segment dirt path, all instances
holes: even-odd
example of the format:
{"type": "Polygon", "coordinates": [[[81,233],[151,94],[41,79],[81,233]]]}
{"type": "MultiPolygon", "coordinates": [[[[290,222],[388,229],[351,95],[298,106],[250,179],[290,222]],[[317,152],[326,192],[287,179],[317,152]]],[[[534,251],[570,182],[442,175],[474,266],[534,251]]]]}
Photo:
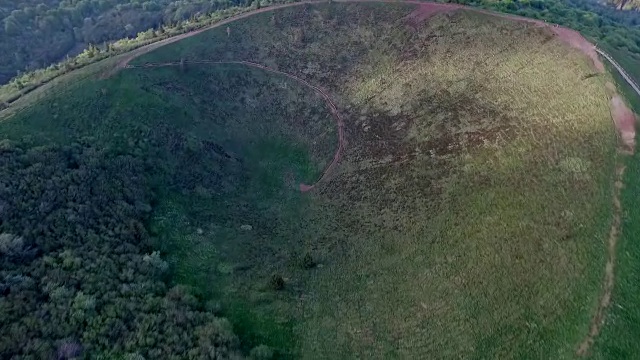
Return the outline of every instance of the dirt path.
{"type": "Polygon", "coordinates": [[[586,356],[588,353],[600,332],[605,322],[606,311],[611,303],[611,297],[615,282],[615,277],[616,249],[621,230],[621,223],[622,209],[620,196],[623,185],[623,180],[625,168],[622,164],[616,167],[616,177],[614,189],[613,203],[614,207],[614,215],[608,239],[608,258],[606,263],[604,280],[603,281],[603,293],[600,299],[596,313],[593,316],[589,332],[585,338],[580,344],[577,351],[577,356],[586,356]]]}
{"type": "MultiPolygon", "coordinates": [[[[538,20],[532,19],[454,4],[447,4],[408,0],[333,0],[346,3],[366,2],[414,4],[419,6],[406,19],[416,24],[436,14],[462,9],[531,24],[536,26],[549,28],[560,40],[582,52],[591,59],[595,68],[600,72],[604,72],[605,68],[598,55],[599,54],[612,63],[625,79],[629,81],[625,71],[607,55],[600,51],[577,31],[538,20]]],[[[593,317],[589,332],[578,347],[577,355],[584,356],[589,352],[604,323],[606,312],[610,304],[612,292],[615,282],[616,247],[621,228],[622,210],[620,196],[623,185],[624,166],[619,164],[616,168],[615,183],[613,198],[614,212],[608,242],[608,253],[603,284],[603,293],[600,299],[597,310],[593,317]]],[[[304,192],[311,190],[331,173],[341,158],[344,147],[344,124],[335,105],[327,94],[319,88],[296,76],[255,63],[246,61],[218,62],[202,60],[190,63],[226,64],[240,64],[283,75],[299,82],[312,89],[322,96],[329,107],[338,125],[339,144],[333,159],[320,178],[312,185],[300,184],[300,190],[304,192]]],[[[296,3],[284,4],[252,11],[238,15],[204,28],[142,47],[128,54],[120,60],[108,75],[109,76],[123,68],[134,67],[127,64],[135,58],[160,47],[203,32],[256,14],[278,9],[306,4],[320,3],[323,1],[304,1],[296,3]]],[[[633,153],[635,142],[635,116],[618,96],[614,96],[611,100],[612,118],[621,138],[620,154],[633,153]]],[[[145,66],[176,66],[180,63],[165,63],[145,66]]],[[[634,89],[640,95],[636,85],[634,89]]]]}
{"type": "MultiPolygon", "coordinates": [[[[577,32],[573,30],[553,25],[540,21],[512,15],[496,13],[463,5],[438,3],[412,0],[333,0],[337,2],[352,3],[401,3],[418,5],[417,9],[409,15],[410,21],[417,22],[422,21],[436,14],[462,9],[510,19],[516,21],[531,23],[537,26],[548,27],[562,40],[582,51],[593,60],[595,67],[602,72],[604,68],[595,51],[595,47],[588,42],[577,32]]],[[[325,1],[302,1],[258,9],[237,15],[200,29],[156,42],[139,48],[128,53],[118,60],[115,66],[103,74],[105,78],[113,75],[121,69],[130,67],[129,62],[138,57],[161,47],[201,33],[257,14],[294,6],[322,3],[325,1]]],[[[335,105],[327,94],[319,88],[292,74],[269,68],[260,64],[246,61],[217,62],[203,60],[201,61],[190,61],[190,63],[211,64],[240,64],[283,75],[299,82],[319,93],[325,100],[338,124],[339,144],[333,159],[318,181],[312,185],[300,184],[300,190],[304,192],[311,190],[320,182],[327,177],[337,164],[340,159],[345,145],[344,134],[344,124],[335,105]]],[[[146,67],[175,66],[180,63],[153,64],[146,67]]]]}
{"type": "Polygon", "coordinates": [[[127,67],[130,61],[149,52],[161,47],[184,39],[218,27],[226,25],[232,22],[252,16],[257,14],[294,6],[299,6],[305,4],[319,3],[321,1],[304,1],[300,2],[277,5],[254,10],[236,15],[205,27],[182,34],[171,37],[149,44],[133,50],[125,54],[121,57],[113,68],[103,74],[104,79],[116,74],[120,69],[127,67]]]}
{"type": "MultiPolygon", "coordinates": [[[[547,27],[563,41],[573,47],[581,51],[591,58],[596,68],[600,71],[604,71],[604,67],[597,55],[595,46],[587,41],[579,32],[571,29],[542,21],[509,14],[499,13],[467,6],[455,4],[447,4],[424,1],[410,0],[332,0],[341,3],[398,3],[419,5],[418,12],[424,13],[423,20],[436,14],[461,9],[531,24],[542,27],[547,27]]],[[[326,1],[310,0],[271,6],[239,14],[203,28],[152,43],[131,51],[123,56],[112,69],[106,72],[103,76],[108,77],[114,74],[120,69],[124,68],[134,59],[144,54],[161,47],[201,33],[254,15],[279,9],[310,4],[317,4],[326,3],[326,1]]]]}
{"type": "MultiPolygon", "coordinates": [[[[269,72],[285,76],[298,82],[313,90],[321,96],[329,108],[332,115],[336,121],[338,129],[338,145],[331,163],[326,167],[321,176],[314,184],[310,185],[301,183],[299,186],[301,192],[306,192],[315,188],[315,186],[327,178],[337,165],[341,158],[345,146],[344,123],[336,106],[327,93],[320,88],[295,75],[274,69],[268,67],[257,63],[246,61],[223,61],[197,60],[195,61],[185,61],[184,64],[199,64],[220,65],[229,64],[242,65],[260,69],[269,72]]],[[[125,65],[126,68],[151,68],[175,66],[182,66],[182,62],[169,62],[167,63],[162,63],[139,65],[125,65]]]]}

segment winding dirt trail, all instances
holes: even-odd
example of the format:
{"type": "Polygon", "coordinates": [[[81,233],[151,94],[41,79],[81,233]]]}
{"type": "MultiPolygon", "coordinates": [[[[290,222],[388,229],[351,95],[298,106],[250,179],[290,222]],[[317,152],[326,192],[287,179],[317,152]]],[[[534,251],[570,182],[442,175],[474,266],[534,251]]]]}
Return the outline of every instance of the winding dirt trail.
{"type": "Polygon", "coordinates": [[[603,282],[603,293],[600,299],[596,312],[593,316],[589,332],[579,346],[577,352],[577,356],[586,356],[591,348],[605,323],[606,312],[611,302],[611,297],[615,282],[615,274],[616,252],[617,244],[621,231],[621,225],[622,209],[620,196],[623,185],[623,180],[625,168],[624,165],[618,164],[615,171],[616,175],[613,198],[614,212],[608,240],[608,256],[605,268],[605,274],[603,282]]]}
{"type": "Polygon", "coordinates": [[[161,47],[199,34],[218,27],[226,25],[235,21],[249,17],[257,14],[294,6],[299,6],[305,4],[319,3],[321,1],[303,1],[301,2],[291,3],[266,7],[242,13],[228,18],[202,28],[178,35],[167,38],[138,48],[126,53],[121,57],[113,68],[102,74],[103,78],[107,78],[118,72],[119,70],[127,67],[130,61],[149,52],[161,47]]]}
{"type": "MultiPolygon", "coordinates": [[[[335,104],[324,90],[295,75],[274,69],[257,63],[246,61],[222,61],[196,60],[194,61],[185,61],[184,64],[198,64],[221,65],[229,64],[238,65],[242,65],[260,69],[269,72],[281,75],[294,80],[313,90],[323,98],[337,124],[338,130],[338,145],[331,163],[326,167],[321,176],[316,182],[310,185],[302,183],[299,186],[301,192],[306,192],[314,189],[316,185],[326,179],[335,168],[340,160],[345,146],[344,126],[344,122],[335,104]]],[[[140,65],[125,65],[125,68],[151,68],[177,66],[183,66],[182,62],[168,62],[166,63],[160,63],[140,65]]]]}
{"type": "MultiPolygon", "coordinates": [[[[380,3],[401,3],[418,5],[414,11],[407,16],[407,21],[417,24],[436,14],[450,12],[462,9],[499,17],[547,28],[566,44],[582,52],[591,59],[597,72],[605,72],[604,65],[598,55],[600,54],[614,65],[628,81],[626,74],[618,64],[588,41],[577,31],[538,20],[508,14],[498,13],[456,4],[449,4],[410,0],[332,0],[336,2],[357,3],[375,2],[380,3]]],[[[597,310],[593,316],[589,332],[580,344],[576,352],[579,357],[587,355],[604,325],[606,312],[610,304],[615,280],[616,247],[621,230],[622,207],[620,199],[625,168],[622,164],[618,163],[615,172],[615,185],[613,195],[614,214],[608,239],[608,254],[602,288],[603,292],[599,301],[597,310]]],[[[288,7],[321,3],[325,1],[303,1],[259,9],[237,15],[207,27],[147,45],[132,51],[120,59],[114,68],[109,70],[105,75],[110,76],[124,68],[136,68],[170,66],[180,66],[179,62],[136,66],[129,65],[130,60],[163,46],[233,22],[256,14],[288,7]]],[[[332,161],[327,167],[319,179],[312,185],[300,184],[300,191],[305,192],[311,190],[330,175],[340,160],[345,146],[344,123],[335,105],[327,93],[298,76],[267,67],[257,63],[246,61],[228,61],[224,62],[204,60],[200,61],[191,61],[186,63],[213,64],[239,64],[282,75],[299,82],[315,91],[323,97],[338,125],[338,136],[339,144],[332,161]]],[[[618,95],[613,95],[611,101],[612,119],[621,139],[619,155],[633,154],[635,145],[635,116],[618,95]]],[[[637,84],[634,88],[638,93],[637,84]]]]}
{"type": "MultiPolygon", "coordinates": [[[[604,67],[597,54],[595,46],[589,42],[578,32],[568,28],[538,20],[515,15],[494,12],[463,5],[413,0],[331,0],[340,3],[397,3],[419,5],[414,13],[422,14],[421,21],[439,13],[461,10],[466,10],[526,23],[541,27],[547,27],[564,42],[581,51],[591,58],[596,68],[600,71],[604,71],[604,67]]],[[[111,76],[120,69],[124,68],[134,59],[144,54],[161,47],[201,33],[257,14],[285,8],[310,4],[319,4],[328,2],[320,0],[310,0],[265,7],[236,15],[208,26],[146,45],[127,53],[117,62],[115,66],[104,74],[105,78],[111,76]]]]}
{"type": "MultiPolygon", "coordinates": [[[[595,47],[580,35],[577,31],[536,20],[513,15],[496,13],[481,9],[455,4],[447,4],[414,0],[332,0],[343,3],[398,3],[418,5],[416,9],[408,16],[408,21],[421,22],[439,13],[446,13],[461,9],[501,17],[515,21],[524,22],[551,29],[561,40],[583,52],[592,59],[595,67],[600,71],[604,71],[604,67],[595,51],[595,47]]],[[[272,6],[254,10],[237,15],[199,29],[152,43],[131,51],[118,60],[115,66],[104,73],[102,78],[108,78],[124,68],[133,68],[129,63],[136,58],[161,47],[227,24],[261,13],[268,12],[279,9],[308,4],[317,4],[327,2],[323,1],[310,0],[272,6]]],[[[345,145],[344,132],[344,123],[334,103],[324,91],[295,75],[270,68],[260,64],[248,61],[234,61],[220,62],[201,60],[188,63],[211,64],[239,64],[249,66],[285,76],[297,81],[314,90],[324,98],[338,124],[339,144],[333,159],[318,181],[312,185],[300,184],[300,190],[304,192],[312,190],[318,183],[325,179],[336,166],[340,159],[345,145]]],[[[176,66],[180,63],[165,63],[163,64],[149,64],[145,67],[176,66]]]]}

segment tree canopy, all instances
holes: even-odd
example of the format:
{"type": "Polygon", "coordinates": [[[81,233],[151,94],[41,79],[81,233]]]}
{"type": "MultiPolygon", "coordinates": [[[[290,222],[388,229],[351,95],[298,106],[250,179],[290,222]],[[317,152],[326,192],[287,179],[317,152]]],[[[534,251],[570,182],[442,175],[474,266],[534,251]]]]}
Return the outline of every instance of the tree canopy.
{"type": "Polygon", "coordinates": [[[163,282],[168,266],[158,252],[152,251],[149,245],[150,237],[144,226],[154,198],[144,174],[146,162],[132,155],[96,149],[87,141],[80,141],[68,146],[33,146],[5,141],[0,144],[0,295],[0,358],[70,359],[90,354],[90,358],[205,359],[239,358],[238,340],[227,321],[216,316],[181,286],[169,287],[163,282]]]}

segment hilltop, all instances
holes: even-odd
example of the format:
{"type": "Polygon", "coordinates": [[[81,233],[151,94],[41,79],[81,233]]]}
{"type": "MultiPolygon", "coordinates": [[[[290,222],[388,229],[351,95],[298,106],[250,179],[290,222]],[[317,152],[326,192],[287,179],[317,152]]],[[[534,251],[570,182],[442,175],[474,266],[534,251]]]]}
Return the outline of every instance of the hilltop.
{"type": "Polygon", "coordinates": [[[24,98],[4,113],[0,129],[6,138],[1,156],[6,165],[1,200],[11,205],[1,216],[0,230],[13,254],[2,265],[4,281],[9,303],[34,299],[11,316],[0,312],[1,353],[32,355],[58,351],[64,340],[109,357],[137,354],[153,359],[166,342],[166,358],[186,347],[205,358],[216,351],[225,356],[300,358],[412,358],[566,358],[584,349],[589,355],[607,305],[602,300],[614,282],[604,269],[615,261],[615,243],[620,232],[622,157],[634,151],[633,115],[623,101],[592,46],[576,32],[538,22],[443,4],[337,2],[295,5],[259,12],[162,46],[154,46],[74,72],[24,98]],[[18,327],[44,346],[18,347],[22,340],[7,332],[18,327]],[[118,336],[99,336],[113,323],[121,324],[118,336]],[[36,327],[49,317],[58,319],[58,329],[36,327]],[[105,275],[114,297],[96,285],[105,275]],[[167,318],[158,316],[159,309],[172,309],[167,318]],[[65,317],[64,306],[71,306],[74,315],[65,317]]]}

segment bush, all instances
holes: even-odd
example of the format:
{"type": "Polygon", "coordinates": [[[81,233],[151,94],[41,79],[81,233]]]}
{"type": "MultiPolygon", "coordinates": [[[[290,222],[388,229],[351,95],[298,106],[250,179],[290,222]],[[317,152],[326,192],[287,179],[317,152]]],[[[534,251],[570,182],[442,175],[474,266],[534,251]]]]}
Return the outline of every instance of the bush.
{"type": "Polygon", "coordinates": [[[282,290],[283,290],[285,286],[285,282],[282,276],[278,274],[274,274],[271,278],[270,283],[271,288],[277,291],[282,290]]]}
{"type": "Polygon", "coordinates": [[[307,252],[304,256],[302,260],[302,267],[305,269],[310,269],[315,267],[317,265],[316,264],[310,253],[307,252]]]}

